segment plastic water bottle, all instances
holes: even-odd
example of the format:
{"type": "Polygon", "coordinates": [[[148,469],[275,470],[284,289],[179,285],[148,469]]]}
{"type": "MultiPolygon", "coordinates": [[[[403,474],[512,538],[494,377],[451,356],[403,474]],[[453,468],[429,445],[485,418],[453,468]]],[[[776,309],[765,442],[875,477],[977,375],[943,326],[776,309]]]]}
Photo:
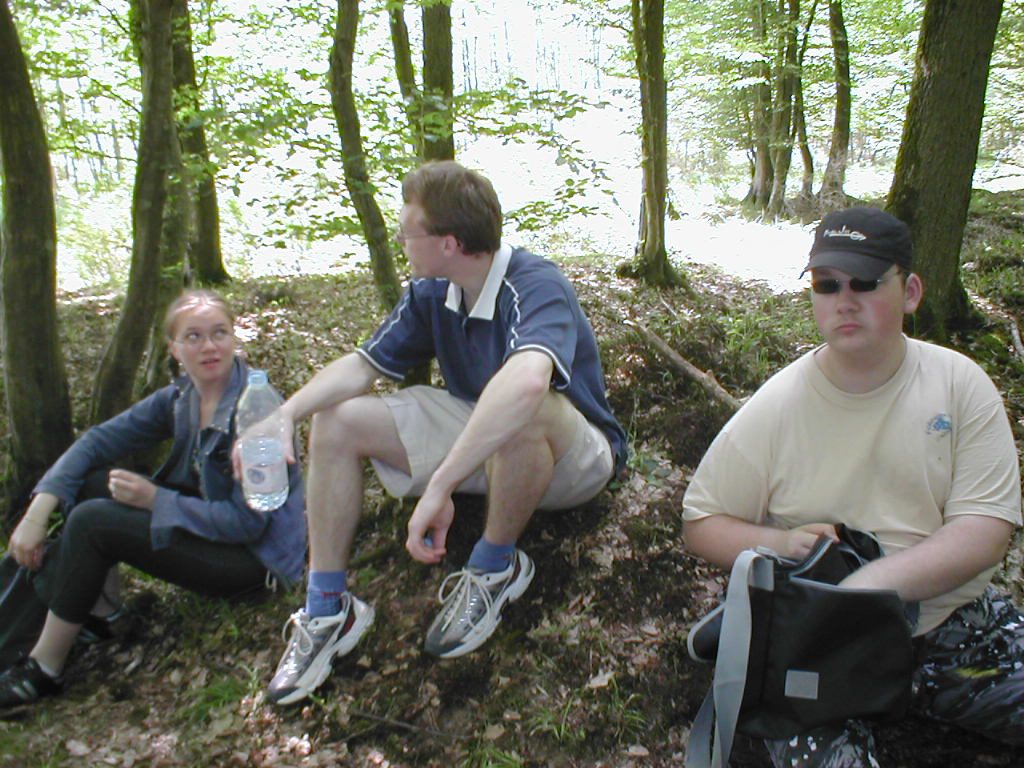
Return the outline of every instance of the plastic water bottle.
{"type": "Polygon", "coordinates": [[[269,386],[265,370],[253,369],[249,372],[247,386],[239,400],[236,421],[240,444],[240,454],[242,469],[242,488],[245,501],[251,509],[258,511],[268,511],[280,508],[289,494],[288,476],[282,439],[282,423],[279,408],[282,398],[269,386]]]}

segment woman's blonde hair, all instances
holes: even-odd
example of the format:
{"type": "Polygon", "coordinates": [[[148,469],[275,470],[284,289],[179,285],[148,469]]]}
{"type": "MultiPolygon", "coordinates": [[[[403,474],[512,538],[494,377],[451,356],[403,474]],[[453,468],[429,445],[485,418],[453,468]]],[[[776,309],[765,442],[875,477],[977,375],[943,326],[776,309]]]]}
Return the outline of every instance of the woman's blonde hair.
{"type": "Polygon", "coordinates": [[[173,341],[178,319],[181,314],[197,307],[207,305],[215,307],[223,312],[232,326],[234,325],[235,317],[233,310],[223,297],[212,291],[205,289],[188,289],[178,296],[169,306],[165,315],[163,327],[165,335],[168,341],[173,341]]]}

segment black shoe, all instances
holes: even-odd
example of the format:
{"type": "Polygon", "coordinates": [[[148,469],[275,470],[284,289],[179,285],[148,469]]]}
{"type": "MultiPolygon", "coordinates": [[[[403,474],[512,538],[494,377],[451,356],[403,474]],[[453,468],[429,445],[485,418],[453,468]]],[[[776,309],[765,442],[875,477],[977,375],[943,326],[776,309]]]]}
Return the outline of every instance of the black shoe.
{"type": "Polygon", "coordinates": [[[134,625],[135,616],[127,607],[123,606],[107,617],[88,616],[81,628],[77,637],[78,642],[88,645],[100,644],[120,638],[128,634],[134,625]]]}
{"type": "Polygon", "coordinates": [[[63,683],[62,678],[54,678],[45,673],[34,658],[24,657],[0,675],[0,709],[33,702],[44,696],[54,695],[62,691],[63,683]]]}

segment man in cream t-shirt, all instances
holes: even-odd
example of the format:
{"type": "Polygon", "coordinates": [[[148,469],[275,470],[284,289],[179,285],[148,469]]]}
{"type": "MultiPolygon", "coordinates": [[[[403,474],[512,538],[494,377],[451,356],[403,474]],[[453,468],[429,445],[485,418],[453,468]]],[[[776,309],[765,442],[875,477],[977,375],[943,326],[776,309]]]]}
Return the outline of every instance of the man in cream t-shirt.
{"type": "MultiPolygon", "coordinates": [[[[817,230],[806,270],[811,272],[814,315],[825,342],[770,378],[720,432],[699,465],[684,498],[685,538],[690,551],[727,570],[742,550],[763,545],[787,557],[803,557],[821,533],[834,536],[836,522],[876,534],[887,555],[849,576],[844,586],[896,589],[904,600],[921,603],[916,634],[921,663],[915,674],[915,710],[1013,744],[1024,740],[1024,615],[988,585],[1021,516],[1020,473],[1016,449],[1000,395],[986,373],[958,352],[903,336],[903,316],[916,310],[924,289],[914,272],[910,232],[904,223],[875,208],[852,208],[827,215],[817,230]]],[[[853,721],[767,745],[775,766],[876,766],[873,734],[862,722],[853,721]]]]}

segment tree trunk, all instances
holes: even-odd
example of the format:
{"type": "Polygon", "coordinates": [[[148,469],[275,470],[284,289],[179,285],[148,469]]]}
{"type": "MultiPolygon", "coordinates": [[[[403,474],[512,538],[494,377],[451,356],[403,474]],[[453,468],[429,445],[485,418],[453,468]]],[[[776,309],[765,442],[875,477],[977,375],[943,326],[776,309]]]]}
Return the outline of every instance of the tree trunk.
{"type": "Polygon", "coordinates": [[[813,194],[814,160],[810,148],[807,134],[803,82],[803,66],[810,39],[810,29],[814,22],[818,0],[813,0],[809,11],[806,25],[803,32],[798,61],[798,71],[795,85],[794,106],[794,136],[801,155],[803,171],[801,181],[801,189],[800,196],[805,201],[811,199],[813,194]]]}
{"type": "Polygon", "coordinates": [[[799,22],[799,0],[787,0],[788,15],[782,19],[782,27],[779,34],[779,68],[776,78],[776,88],[771,127],[773,179],[767,212],[772,219],[782,215],[786,207],[786,183],[792,158],[793,138],[793,108],[799,70],[797,44],[797,26],[799,22]]]}
{"type": "Polygon", "coordinates": [[[927,0],[918,44],[914,79],[887,210],[910,225],[915,245],[915,269],[922,277],[926,290],[913,331],[940,341],[947,340],[951,331],[966,324],[971,318],[970,305],[959,275],[959,255],[967,216],[982,121],[989,66],[1003,0],[927,0]]]}
{"type": "Polygon", "coordinates": [[[19,514],[35,482],[73,439],[67,383],[59,343],[56,304],[56,222],[52,175],[43,123],[37,106],[27,66],[7,0],[0,0],[0,170],[3,179],[0,230],[0,303],[2,307],[2,336],[4,386],[10,435],[10,464],[4,487],[6,516],[19,514]]]}
{"type": "Polygon", "coordinates": [[[844,189],[849,150],[852,107],[849,44],[840,0],[831,0],[829,7],[829,26],[834,54],[835,68],[836,105],[827,166],[819,193],[819,205],[823,212],[844,207],[846,200],[844,189]]]}
{"type": "Polygon", "coordinates": [[[338,0],[338,12],[330,61],[329,81],[332,106],[340,134],[345,182],[366,237],[371,259],[371,267],[381,303],[388,311],[399,301],[401,286],[395,269],[390,237],[382,214],[374,196],[374,189],[369,177],[362,142],[360,124],[353,91],[352,77],[353,61],[359,17],[359,0],[338,0]]]}
{"type": "Polygon", "coordinates": [[[157,306],[161,263],[161,242],[168,191],[166,178],[171,169],[171,141],[175,141],[172,104],[171,6],[174,0],[138,0],[141,57],[145,64],[142,68],[143,100],[137,166],[132,208],[133,246],[129,279],[123,310],[98,372],[92,412],[93,423],[109,418],[130,405],[133,398],[136,373],[146,349],[157,306]]]}
{"type": "Polygon", "coordinates": [[[202,284],[219,284],[229,281],[230,277],[224,266],[220,244],[219,211],[216,188],[216,169],[212,166],[208,149],[197,84],[187,0],[175,0],[172,10],[174,89],[177,107],[177,133],[184,156],[183,161],[194,188],[190,195],[195,227],[189,242],[190,261],[195,279],[202,284]]]}
{"type": "Polygon", "coordinates": [[[667,96],[664,69],[664,0],[631,0],[633,46],[640,85],[642,122],[641,129],[642,167],[643,171],[640,231],[633,272],[644,281],[653,285],[677,285],[683,282],[669,262],[665,242],[665,229],[667,182],[667,96]]]}
{"type": "Polygon", "coordinates": [[[172,135],[169,145],[169,171],[167,175],[167,198],[164,211],[164,220],[160,250],[161,263],[158,288],[146,356],[144,374],[134,395],[136,400],[167,384],[169,371],[164,366],[167,359],[167,346],[163,325],[163,315],[169,305],[183,288],[190,244],[190,235],[195,229],[192,219],[196,209],[192,194],[191,177],[186,171],[177,138],[172,135]]]}
{"type": "Polygon", "coordinates": [[[813,155],[810,149],[807,133],[802,78],[799,79],[794,102],[794,125],[795,139],[800,152],[802,168],[800,197],[805,201],[811,199],[813,195],[814,163],[813,155]]]}
{"type": "MultiPolygon", "coordinates": [[[[751,150],[753,157],[752,179],[747,195],[743,202],[745,207],[760,211],[767,207],[770,197],[773,181],[770,132],[771,120],[771,77],[769,64],[763,57],[755,64],[754,75],[760,83],[752,87],[752,125],[751,150]]],[[[752,30],[755,47],[764,52],[767,46],[767,13],[766,0],[751,0],[752,30]]]]}
{"type": "Polygon", "coordinates": [[[426,5],[422,10],[423,32],[423,159],[428,160],[452,160],[455,156],[452,104],[453,91],[451,10],[448,2],[443,1],[432,5],[426,5]]]}
{"type": "Polygon", "coordinates": [[[412,153],[417,157],[422,157],[423,153],[419,118],[420,93],[416,80],[416,75],[413,64],[407,26],[404,17],[404,1],[396,0],[388,9],[392,46],[395,62],[396,77],[405,107],[412,147],[412,153]]]}

